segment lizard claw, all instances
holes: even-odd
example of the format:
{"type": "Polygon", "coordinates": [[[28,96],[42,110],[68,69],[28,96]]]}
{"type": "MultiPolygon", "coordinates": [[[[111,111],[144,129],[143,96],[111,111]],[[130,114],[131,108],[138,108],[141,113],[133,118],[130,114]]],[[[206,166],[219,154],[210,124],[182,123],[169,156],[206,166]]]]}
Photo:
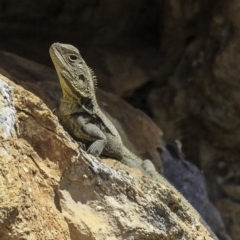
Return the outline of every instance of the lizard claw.
{"type": "Polygon", "coordinates": [[[78,142],[79,148],[80,148],[85,151],[86,151],[86,145],[84,143],[80,142],[78,142]]]}
{"type": "Polygon", "coordinates": [[[101,153],[98,148],[94,147],[92,147],[90,146],[87,151],[87,153],[88,153],[96,157],[98,157],[101,153]]]}
{"type": "Polygon", "coordinates": [[[157,174],[156,168],[155,167],[151,161],[147,159],[143,161],[142,166],[145,171],[146,172],[151,176],[153,176],[157,174]]]}

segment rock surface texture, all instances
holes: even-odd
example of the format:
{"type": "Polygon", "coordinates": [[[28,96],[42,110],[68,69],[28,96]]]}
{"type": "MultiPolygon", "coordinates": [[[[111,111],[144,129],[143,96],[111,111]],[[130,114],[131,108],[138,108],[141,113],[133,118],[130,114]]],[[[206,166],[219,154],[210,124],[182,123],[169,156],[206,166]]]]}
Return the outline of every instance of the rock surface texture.
{"type": "Polygon", "coordinates": [[[165,239],[212,239],[197,217],[191,215],[189,210],[179,198],[178,194],[162,184],[153,181],[139,171],[128,167],[111,159],[97,159],[87,154],[79,148],[77,144],[60,126],[57,119],[41,100],[29,92],[0,75],[1,92],[0,96],[1,110],[0,128],[1,134],[0,156],[1,161],[0,168],[0,212],[1,216],[0,233],[1,239],[87,239],[165,239]]]}

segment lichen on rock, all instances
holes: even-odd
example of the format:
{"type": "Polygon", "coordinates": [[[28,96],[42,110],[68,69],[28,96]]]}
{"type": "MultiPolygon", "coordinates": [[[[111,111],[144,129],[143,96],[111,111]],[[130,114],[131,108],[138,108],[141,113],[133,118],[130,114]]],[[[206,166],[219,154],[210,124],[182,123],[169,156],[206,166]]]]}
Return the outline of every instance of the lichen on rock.
{"type": "Polygon", "coordinates": [[[0,78],[0,126],[4,139],[8,138],[14,130],[15,118],[16,111],[15,110],[12,104],[12,101],[10,93],[11,86],[10,86],[7,84],[0,78]]]}

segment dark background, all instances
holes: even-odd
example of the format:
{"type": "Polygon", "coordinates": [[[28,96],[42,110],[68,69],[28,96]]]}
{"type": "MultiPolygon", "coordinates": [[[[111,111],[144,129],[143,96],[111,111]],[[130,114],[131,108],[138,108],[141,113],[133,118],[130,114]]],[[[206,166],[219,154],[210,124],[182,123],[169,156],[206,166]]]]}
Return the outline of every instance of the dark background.
{"type": "Polygon", "coordinates": [[[0,50],[8,51],[48,66],[53,67],[48,52],[50,45],[54,42],[59,42],[72,44],[77,47],[88,64],[95,72],[98,78],[100,88],[122,97],[134,106],[143,110],[152,118],[163,131],[165,140],[169,142],[178,139],[182,142],[184,155],[188,159],[204,171],[206,178],[221,188],[221,198],[214,190],[210,194],[213,200],[218,195],[215,204],[223,215],[225,223],[229,221],[228,231],[234,239],[240,239],[240,235],[237,229],[240,219],[231,215],[239,211],[240,191],[239,185],[240,179],[239,163],[240,143],[240,67],[240,3],[236,0],[223,1],[211,0],[143,0],[133,1],[121,0],[117,1],[107,0],[58,0],[34,1],[0,0],[0,50]]]}

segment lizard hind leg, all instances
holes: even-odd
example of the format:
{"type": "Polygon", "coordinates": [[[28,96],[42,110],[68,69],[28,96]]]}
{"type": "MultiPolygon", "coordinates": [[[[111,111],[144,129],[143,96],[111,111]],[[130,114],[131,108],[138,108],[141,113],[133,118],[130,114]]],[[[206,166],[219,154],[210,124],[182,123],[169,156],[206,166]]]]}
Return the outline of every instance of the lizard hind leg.
{"type": "Polygon", "coordinates": [[[121,159],[121,161],[122,163],[132,168],[138,169],[142,171],[143,171],[143,170],[142,166],[131,159],[125,156],[121,159]]]}

